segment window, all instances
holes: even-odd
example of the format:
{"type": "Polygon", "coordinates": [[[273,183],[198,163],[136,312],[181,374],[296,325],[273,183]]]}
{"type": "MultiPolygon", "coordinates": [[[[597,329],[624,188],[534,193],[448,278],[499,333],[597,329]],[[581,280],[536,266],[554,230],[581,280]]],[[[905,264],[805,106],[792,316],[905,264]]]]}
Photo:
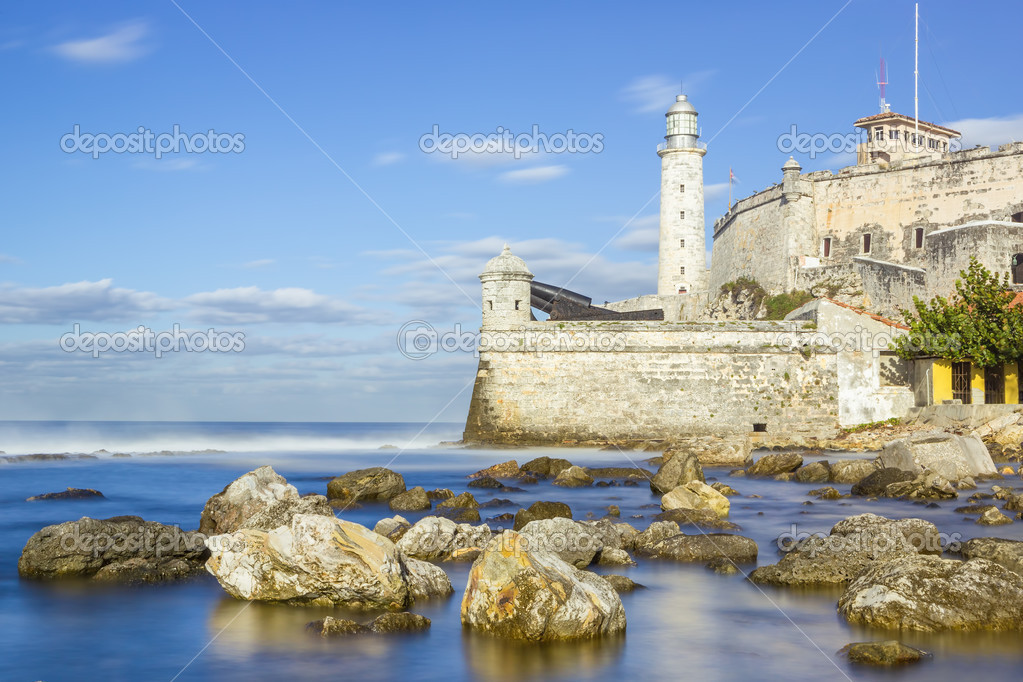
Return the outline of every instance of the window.
{"type": "Polygon", "coordinates": [[[516,299],[514,309],[517,310],[519,310],[521,301],[516,299]]]}
{"type": "Polygon", "coordinates": [[[919,249],[923,247],[924,237],[924,228],[915,228],[914,233],[914,248],[919,249]]]}
{"type": "Polygon", "coordinates": [[[999,366],[997,367],[989,367],[985,369],[985,404],[1005,404],[1005,381],[1003,367],[999,366]]]}
{"type": "Polygon", "coordinates": [[[685,275],[685,266],[681,266],[680,269],[680,275],[685,275]]]}
{"type": "Polygon", "coordinates": [[[824,258],[829,258],[831,255],[832,237],[826,237],[823,241],[823,248],[822,250],[824,258]]]}
{"type": "Polygon", "coordinates": [[[889,139],[892,140],[898,140],[899,138],[899,131],[894,129],[890,129],[889,132],[889,139]]]}
{"type": "Polygon", "coordinates": [[[680,248],[685,248],[685,239],[680,239],[680,248]]]}
{"type": "Polygon", "coordinates": [[[680,218],[684,220],[685,218],[685,211],[680,211],[680,218]]]}
{"type": "Polygon", "coordinates": [[[938,148],[938,140],[930,138],[929,138],[927,142],[928,142],[928,148],[933,149],[937,150],[938,148]]]}
{"type": "Polygon", "coordinates": [[[883,141],[884,137],[883,132],[883,127],[874,127],[874,141],[883,141]]]}
{"type": "Polygon", "coordinates": [[[871,253],[871,234],[866,232],[863,236],[863,247],[862,251],[865,255],[871,253]]]}
{"type": "Polygon", "coordinates": [[[684,184],[680,184],[680,190],[679,188],[680,193],[685,193],[685,186],[684,184]]]}
{"type": "Polygon", "coordinates": [[[751,426],[753,426],[753,432],[760,433],[767,432],[767,427],[766,423],[755,423],[751,426]]]}
{"type": "Polygon", "coordinates": [[[1010,215],[1010,221],[1017,223],[1023,223],[1023,212],[1018,212],[1010,215]]]}
{"type": "Polygon", "coordinates": [[[962,404],[971,404],[972,400],[971,381],[971,362],[954,362],[952,365],[952,394],[954,400],[960,400],[962,404]]]}
{"type": "Polygon", "coordinates": [[[488,309],[492,311],[493,309],[493,302],[492,300],[488,300],[487,302],[488,306],[488,309]]]}

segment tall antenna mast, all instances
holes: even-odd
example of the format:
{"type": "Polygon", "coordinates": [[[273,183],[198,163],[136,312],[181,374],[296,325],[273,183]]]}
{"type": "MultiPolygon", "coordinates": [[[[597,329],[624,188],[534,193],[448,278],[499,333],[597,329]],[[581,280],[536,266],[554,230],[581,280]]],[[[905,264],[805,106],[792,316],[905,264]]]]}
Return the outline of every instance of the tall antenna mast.
{"type": "Polygon", "coordinates": [[[887,83],[886,66],[883,56],[880,60],[880,65],[879,76],[877,84],[879,88],[880,96],[880,109],[882,113],[889,111],[889,107],[886,101],[886,87],[887,83]]]}
{"type": "Polygon", "coordinates": [[[919,3],[915,3],[915,57],[914,80],[914,129],[915,137],[914,146],[919,145],[919,127],[918,104],[919,57],[919,3]]]}

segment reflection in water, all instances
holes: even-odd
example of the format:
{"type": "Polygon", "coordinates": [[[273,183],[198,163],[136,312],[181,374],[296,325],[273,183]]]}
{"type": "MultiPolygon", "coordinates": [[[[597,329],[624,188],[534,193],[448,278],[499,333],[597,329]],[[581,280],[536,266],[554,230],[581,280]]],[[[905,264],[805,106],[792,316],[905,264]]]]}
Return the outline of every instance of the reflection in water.
{"type": "Polygon", "coordinates": [[[619,659],[624,649],[625,636],[621,635],[592,640],[572,642],[536,644],[504,640],[465,629],[463,633],[463,651],[470,671],[476,678],[492,680],[521,680],[560,677],[571,679],[588,679],[605,670],[619,659]]]}

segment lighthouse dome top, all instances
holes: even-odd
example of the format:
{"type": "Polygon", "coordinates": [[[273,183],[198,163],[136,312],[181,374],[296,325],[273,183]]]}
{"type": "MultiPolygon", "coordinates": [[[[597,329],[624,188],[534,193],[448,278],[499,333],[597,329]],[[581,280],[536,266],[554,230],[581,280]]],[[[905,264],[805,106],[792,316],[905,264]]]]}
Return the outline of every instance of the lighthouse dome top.
{"type": "Polygon", "coordinates": [[[676,96],[676,101],[668,110],[666,115],[669,115],[673,113],[690,113],[695,114],[697,113],[694,107],[688,100],[686,95],[682,94],[676,96]]]}
{"type": "Polygon", "coordinates": [[[512,254],[509,245],[505,244],[500,254],[489,261],[484,268],[483,275],[496,274],[513,274],[528,275],[532,278],[532,273],[528,268],[524,260],[512,254]]]}

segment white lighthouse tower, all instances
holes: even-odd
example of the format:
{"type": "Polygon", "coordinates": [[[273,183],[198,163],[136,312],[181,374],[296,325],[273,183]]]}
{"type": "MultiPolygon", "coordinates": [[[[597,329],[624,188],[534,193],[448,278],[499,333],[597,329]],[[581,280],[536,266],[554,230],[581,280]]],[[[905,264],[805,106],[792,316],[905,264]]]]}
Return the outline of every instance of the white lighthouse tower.
{"type": "Polygon", "coordinates": [[[658,294],[664,296],[707,291],[709,278],[706,266],[702,158],[706,152],[706,145],[698,142],[697,112],[685,95],[678,95],[676,101],[666,113],[667,132],[664,143],[657,147],[662,162],[660,204],[660,224],[658,294]]]}

